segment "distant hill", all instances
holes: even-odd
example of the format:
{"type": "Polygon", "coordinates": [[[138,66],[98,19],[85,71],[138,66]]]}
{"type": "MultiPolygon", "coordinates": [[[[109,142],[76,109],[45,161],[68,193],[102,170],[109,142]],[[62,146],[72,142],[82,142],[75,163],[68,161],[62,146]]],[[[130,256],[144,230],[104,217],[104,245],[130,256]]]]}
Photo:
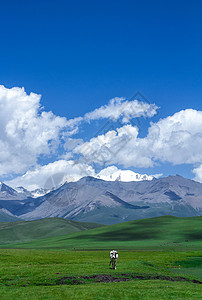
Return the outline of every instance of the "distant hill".
{"type": "Polygon", "coordinates": [[[10,243],[19,242],[30,241],[38,239],[58,236],[68,234],[99,227],[103,225],[91,223],[84,223],[67,220],[59,218],[51,218],[49,219],[44,219],[33,221],[21,221],[9,223],[5,222],[0,222],[0,245],[10,243]]]}
{"type": "Polygon", "coordinates": [[[202,217],[180,218],[169,216],[162,217],[152,218],[142,220],[138,220],[97,228],[90,230],[82,231],[72,234],[37,240],[27,243],[5,245],[4,247],[17,248],[62,248],[74,250],[76,249],[80,250],[91,249],[102,249],[109,250],[114,249],[118,250],[123,249],[149,249],[160,250],[169,249],[173,250],[178,249],[202,249],[202,217]]]}

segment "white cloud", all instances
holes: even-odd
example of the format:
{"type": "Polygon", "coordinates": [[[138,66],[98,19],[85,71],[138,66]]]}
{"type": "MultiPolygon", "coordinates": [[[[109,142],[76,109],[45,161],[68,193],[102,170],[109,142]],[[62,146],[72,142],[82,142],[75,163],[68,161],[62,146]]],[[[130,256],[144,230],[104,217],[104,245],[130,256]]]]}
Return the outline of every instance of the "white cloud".
{"type": "Polygon", "coordinates": [[[127,100],[122,97],[116,97],[111,99],[108,104],[100,107],[92,111],[87,113],[82,117],[78,117],[71,119],[67,121],[68,129],[64,136],[70,136],[75,134],[79,132],[79,127],[81,124],[86,122],[90,123],[92,121],[103,119],[110,119],[114,121],[120,120],[121,122],[126,124],[131,122],[132,118],[146,117],[150,118],[157,114],[157,110],[158,108],[155,104],[151,104],[144,102],[136,100],[127,100]]]}
{"type": "Polygon", "coordinates": [[[201,165],[193,169],[193,173],[195,174],[194,180],[195,180],[202,183],[202,163],[201,165]]]}
{"type": "Polygon", "coordinates": [[[154,116],[157,112],[157,108],[158,108],[156,105],[138,101],[139,100],[133,100],[129,101],[124,98],[115,97],[109,101],[108,105],[101,106],[100,108],[96,109],[93,111],[85,114],[84,119],[85,121],[89,121],[101,119],[105,119],[109,118],[110,119],[117,120],[121,118],[123,123],[128,123],[131,119],[143,116],[144,117],[150,117],[154,116]]]}
{"type": "Polygon", "coordinates": [[[146,138],[139,138],[139,129],[128,122],[132,119],[140,116],[151,117],[156,114],[157,108],[154,104],[143,103],[136,100],[128,101],[123,98],[114,98],[106,105],[84,115],[70,120],[55,115],[51,112],[45,112],[40,105],[41,96],[33,93],[29,95],[21,88],[14,88],[10,89],[0,86],[0,175],[19,174],[26,172],[23,176],[15,178],[11,183],[17,185],[23,185],[30,188],[41,186],[45,183],[43,179],[52,174],[60,173],[62,180],[77,180],[83,176],[90,175],[94,176],[95,172],[90,165],[97,163],[101,165],[122,165],[126,168],[133,167],[150,167],[163,162],[168,162],[174,164],[184,164],[201,165],[194,169],[195,179],[202,182],[202,112],[191,109],[183,110],[173,115],[150,124],[146,138]],[[73,139],[69,137],[78,132],[82,122],[89,122],[100,119],[110,119],[114,121],[120,120],[124,125],[120,128],[110,130],[106,133],[93,138],[84,143],[82,139],[73,139]],[[59,160],[46,166],[37,166],[38,158],[43,155],[51,157],[54,153],[59,160]],[[73,163],[73,156],[82,156],[77,163],[73,163]],[[60,153],[57,151],[60,146],[60,153]]]}
{"type": "Polygon", "coordinates": [[[79,145],[83,144],[83,140],[82,139],[74,138],[75,139],[68,137],[70,138],[67,138],[65,143],[64,145],[64,149],[68,151],[70,151],[74,149],[77,145],[79,145]]]}
{"type": "Polygon", "coordinates": [[[91,166],[84,164],[76,163],[72,160],[67,161],[63,160],[59,160],[44,166],[37,166],[34,170],[26,172],[23,176],[19,176],[12,180],[5,182],[9,185],[13,187],[23,186],[29,190],[33,190],[39,188],[46,188],[51,189],[53,186],[54,188],[63,183],[67,181],[69,182],[76,181],[85,176],[95,176],[95,172],[91,166]]]}
{"type": "Polygon", "coordinates": [[[202,162],[202,112],[190,109],[187,109],[161,120],[156,123],[151,123],[148,134],[145,138],[138,138],[138,128],[131,125],[126,125],[116,130],[110,131],[103,135],[93,138],[88,142],[76,147],[75,152],[83,155],[86,162],[90,163],[95,162],[102,164],[120,164],[126,167],[151,167],[158,162],[169,162],[173,164],[193,164],[202,162]]]}
{"type": "Polygon", "coordinates": [[[0,86],[0,175],[3,175],[11,173],[18,173],[26,171],[31,166],[35,165],[38,157],[42,154],[44,155],[48,155],[56,151],[57,145],[59,143],[60,133],[67,125],[67,119],[56,116],[51,112],[42,111],[40,104],[40,100],[41,96],[33,93],[27,95],[23,88],[16,88],[8,89],[3,86],[0,86]]]}
{"type": "Polygon", "coordinates": [[[65,134],[64,132],[64,136],[70,136],[74,135],[79,132],[79,126],[82,122],[84,120],[83,117],[78,117],[76,118],[67,120],[67,124],[68,128],[66,132],[65,134]]]}
{"type": "Polygon", "coordinates": [[[36,189],[41,188],[49,189],[56,188],[66,182],[74,182],[85,176],[93,176],[93,177],[109,181],[113,181],[117,180],[124,181],[133,181],[150,180],[154,177],[159,178],[162,174],[155,175],[151,175],[143,174],[136,173],[130,170],[123,170],[119,169],[115,166],[111,166],[104,169],[100,172],[96,174],[95,170],[90,166],[84,163],[83,164],[72,160],[67,161],[65,160],[59,160],[44,166],[37,166],[33,171],[28,171],[23,175],[17,177],[14,179],[5,183],[14,188],[22,186],[27,189],[31,191],[36,189]]]}
{"type": "Polygon", "coordinates": [[[202,162],[202,151],[201,153],[202,145],[202,111],[198,111],[191,109],[186,109],[188,110],[183,110],[173,115],[161,120],[157,123],[150,126],[148,137],[145,139],[152,145],[153,157],[154,160],[166,161],[170,162],[174,164],[192,164],[202,162]]]}
{"type": "Polygon", "coordinates": [[[133,166],[138,167],[149,167],[154,164],[149,156],[150,150],[145,147],[140,145],[140,139],[137,138],[138,134],[138,128],[131,125],[125,125],[117,130],[110,131],[105,134],[91,139],[90,141],[76,147],[74,150],[75,153],[83,155],[84,161],[90,164],[94,163],[98,163],[102,165],[107,164],[109,165],[114,164],[124,165],[124,167],[129,167],[133,166]]]}
{"type": "MultiPolygon", "coordinates": [[[[66,141],[64,145],[64,150],[71,151],[74,146],[78,143],[82,143],[82,139],[73,140],[68,138],[73,135],[79,132],[79,125],[83,122],[104,118],[109,118],[116,119],[121,118],[123,122],[127,122],[132,118],[142,116],[153,116],[156,112],[157,106],[136,101],[127,101],[122,98],[115,98],[110,101],[108,105],[103,106],[83,116],[68,120],[64,118],[55,115],[51,112],[47,112],[43,110],[40,104],[41,96],[34,93],[28,95],[23,88],[14,87],[10,89],[0,86],[0,176],[14,174],[19,174],[25,172],[31,167],[36,166],[39,157],[55,154],[58,155],[57,150],[61,145],[61,140],[66,141]]],[[[70,153],[64,153],[59,156],[67,159],[71,157],[70,153]]]]}

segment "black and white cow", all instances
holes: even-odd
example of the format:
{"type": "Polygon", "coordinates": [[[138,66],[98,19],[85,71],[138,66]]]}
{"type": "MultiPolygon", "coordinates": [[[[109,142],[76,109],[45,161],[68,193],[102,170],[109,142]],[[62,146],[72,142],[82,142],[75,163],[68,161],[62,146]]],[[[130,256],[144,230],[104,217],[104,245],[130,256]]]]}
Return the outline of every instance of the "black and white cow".
{"type": "Polygon", "coordinates": [[[116,265],[118,257],[118,252],[114,250],[113,250],[111,251],[110,252],[110,260],[109,267],[112,263],[112,269],[116,269],[116,265]]]}

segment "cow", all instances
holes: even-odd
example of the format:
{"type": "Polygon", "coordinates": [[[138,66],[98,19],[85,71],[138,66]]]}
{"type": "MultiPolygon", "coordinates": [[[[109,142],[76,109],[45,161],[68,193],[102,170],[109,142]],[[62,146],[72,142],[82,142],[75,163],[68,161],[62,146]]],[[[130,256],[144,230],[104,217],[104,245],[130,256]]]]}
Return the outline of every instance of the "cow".
{"type": "Polygon", "coordinates": [[[113,250],[111,251],[110,252],[110,260],[109,267],[112,263],[112,269],[116,269],[116,265],[118,257],[118,252],[114,250],[113,250]]]}

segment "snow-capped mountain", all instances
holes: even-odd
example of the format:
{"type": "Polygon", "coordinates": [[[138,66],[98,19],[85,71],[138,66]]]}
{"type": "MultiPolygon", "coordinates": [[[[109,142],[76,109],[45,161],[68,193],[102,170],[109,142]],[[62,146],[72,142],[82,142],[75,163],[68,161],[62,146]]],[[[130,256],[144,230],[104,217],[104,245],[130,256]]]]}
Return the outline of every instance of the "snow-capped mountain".
{"type": "Polygon", "coordinates": [[[16,188],[12,190],[18,193],[18,195],[22,196],[26,198],[26,197],[30,197],[35,198],[43,196],[51,191],[51,190],[41,188],[33,190],[34,191],[30,191],[26,189],[23,187],[14,187],[16,188]]]}
{"type": "Polygon", "coordinates": [[[18,193],[16,190],[1,182],[0,183],[0,200],[20,200],[28,197],[27,196],[27,195],[23,193],[18,193]]]}
{"type": "Polygon", "coordinates": [[[22,210],[18,210],[18,216],[27,220],[32,220],[47,217],[61,217],[79,221],[83,221],[96,222],[106,224],[110,224],[137,219],[167,215],[186,217],[191,216],[198,216],[202,215],[202,184],[179,176],[171,176],[164,178],[134,182],[106,181],[92,177],[85,177],[76,182],[66,183],[56,190],[52,191],[44,196],[36,199],[34,203],[30,202],[27,206],[21,208],[22,210]]]}
{"type": "Polygon", "coordinates": [[[81,178],[79,181],[75,182],[66,183],[57,189],[50,192],[41,197],[33,198],[32,197],[24,198],[26,191],[18,192],[12,189],[7,186],[2,188],[4,194],[7,189],[7,197],[9,192],[15,193],[6,198],[3,194],[3,200],[1,200],[1,191],[0,194],[0,209],[5,209],[2,213],[10,213],[14,216],[27,220],[32,220],[50,217],[60,217],[78,221],[95,222],[106,224],[112,224],[132,220],[167,215],[182,217],[198,216],[202,215],[202,183],[196,182],[177,175],[163,178],[149,180],[125,182],[117,180],[113,181],[107,181],[89,176],[81,178]]]}
{"type": "Polygon", "coordinates": [[[23,187],[21,186],[19,187],[15,187],[15,191],[20,194],[26,195],[28,197],[32,197],[32,193],[23,187]]]}
{"type": "Polygon", "coordinates": [[[37,198],[43,196],[48,193],[50,192],[50,190],[41,188],[42,189],[37,189],[33,191],[29,191],[23,187],[22,186],[20,187],[12,188],[5,184],[1,182],[0,183],[0,201],[3,200],[22,200],[30,198],[37,198]]]}
{"type": "Polygon", "coordinates": [[[145,174],[142,174],[136,173],[130,170],[121,170],[114,166],[112,166],[104,169],[95,177],[107,181],[120,181],[125,182],[136,181],[151,180],[155,177],[154,176],[145,174]]]}
{"type": "Polygon", "coordinates": [[[6,194],[4,195],[8,194],[13,195],[17,192],[16,191],[2,182],[0,182],[0,192],[6,194]]]}
{"type": "MultiPolygon", "coordinates": [[[[81,174],[74,174],[58,173],[58,175],[56,170],[55,175],[44,175],[38,183],[30,181],[32,180],[30,178],[28,182],[22,176],[21,179],[8,181],[7,180],[6,184],[11,185],[16,191],[20,193],[24,193],[31,197],[40,197],[46,194],[52,190],[56,189],[63,185],[66,182],[75,182],[82,178],[81,174]]],[[[145,174],[141,174],[134,172],[130,170],[124,170],[120,169],[115,166],[110,166],[105,168],[100,172],[95,173],[90,171],[91,174],[86,173],[87,175],[92,176],[96,178],[101,179],[108,181],[122,181],[124,182],[135,181],[152,180],[155,176],[155,178],[159,178],[162,174],[152,175],[145,174]]]]}

